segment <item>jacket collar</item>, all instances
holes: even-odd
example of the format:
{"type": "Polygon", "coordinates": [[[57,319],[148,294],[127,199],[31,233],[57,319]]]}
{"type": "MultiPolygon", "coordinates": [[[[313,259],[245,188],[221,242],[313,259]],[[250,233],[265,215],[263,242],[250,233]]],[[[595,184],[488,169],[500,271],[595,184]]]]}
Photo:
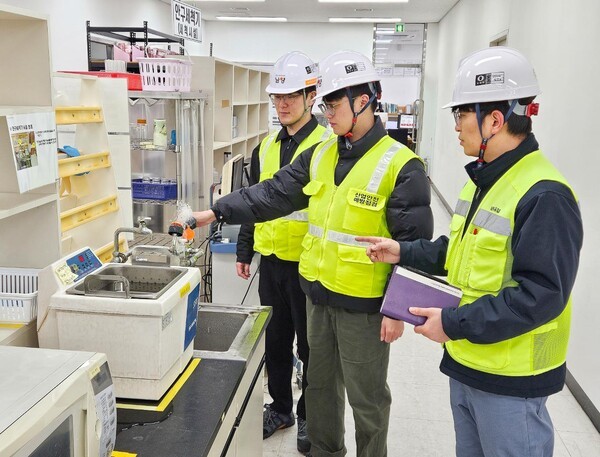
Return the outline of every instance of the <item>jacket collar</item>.
{"type": "Polygon", "coordinates": [[[539,149],[539,145],[533,133],[530,133],[516,148],[503,154],[491,162],[485,163],[481,168],[477,168],[477,161],[471,162],[465,166],[467,173],[476,186],[482,189],[488,189],[509,169],[526,155],[539,149]]]}
{"type": "Polygon", "coordinates": [[[286,127],[282,127],[280,131],[277,136],[276,141],[280,142],[289,138],[290,138],[294,141],[299,145],[308,137],[317,126],[318,122],[315,116],[313,114],[310,120],[299,130],[293,135],[289,135],[286,127]]]}
{"type": "Polygon", "coordinates": [[[354,158],[363,156],[367,152],[378,142],[384,137],[387,133],[381,121],[378,116],[376,116],[374,125],[372,127],[362,138],[352,144],[352,149],[346,149],[346,139],[342,136],[338,136],[337,142],[338,144],[338,154],[346,158],[354,158]]]}

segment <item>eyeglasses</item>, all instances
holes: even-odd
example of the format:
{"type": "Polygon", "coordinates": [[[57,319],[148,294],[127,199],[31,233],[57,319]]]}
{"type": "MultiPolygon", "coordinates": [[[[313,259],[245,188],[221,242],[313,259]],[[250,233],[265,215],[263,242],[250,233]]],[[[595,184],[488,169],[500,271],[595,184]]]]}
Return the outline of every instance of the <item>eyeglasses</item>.
{"type": "Polygon", "coordinates": [[[277,105],[277,104],[281,104],[282,102],[288,104],[294,102],[298,97],[302,96],[302,93],[295,92],[297,93],[285,94],[270,94],[270,98],[273,103],[277,105]]]}
{"type": "Polygon", "coordinates": [[[454,119],[456,127],[460,127],[464,118],[470,111],[466,111],[454,110],[452,112],[454,119]]]}
{"type": "Polygon", "coordinates": [[[474,112],[469,110],[465,110],[461,111],[460,109],[458,109],[451,112],[454,117],[454,122],[458,128],[459,127],[460,127],[467,114],[472,113],[474,112]]]}
{"type": "MultiPolygon", "coordinates": [[[[345,102],[343,100],[339,102],[334,104],[323,102],[318,105],[319,108],[324,115],[334,116],[336,111],[336,108],[343,103],[345,102]]],[[[353,100],[360,97],[361,96],[355,96],[357,97],[352,97],[352,101],[353,100]]]]}

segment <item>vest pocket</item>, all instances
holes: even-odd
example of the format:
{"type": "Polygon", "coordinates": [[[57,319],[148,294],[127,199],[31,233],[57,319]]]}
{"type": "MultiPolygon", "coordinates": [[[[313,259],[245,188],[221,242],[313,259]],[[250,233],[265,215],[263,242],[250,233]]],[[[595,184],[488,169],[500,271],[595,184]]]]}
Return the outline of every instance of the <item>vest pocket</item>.
{"type": "MultiPolygon", "coordinates": [[[[355,246],[338,244],[338,270],[336,275],[338,279],[338,283],[348,286],[348,279],[351,278],[352,287],[350,293],[356,288],[369,291],[371,290],[375,266],[367,256],[365,247],[359,246],[355,246]]],[[[356,294],[355,290],[353,293],[356,294]]]]}
{"type": "Polygon", "coordinates": [[[475,344],[465,340],[459,340],[448,346],[449,354],[459,362],[469,367],[482,370],[480,371],[488,372],[505,368],[510,363],[510,340],[500,342],[491,344],[475,344]]]}
{"type": "Polygon", "coordinates": [[[382,222],[382,217],[387,199],[385,196],[367,192],[361,189],[353,188],[348,191],[346,200],[348,204],[344,210],[343,227],[345,230],[365,232],[373,234],[378,233],[382,222]]]}
{"type": "Polygon", "coordinates": [[[487,292],[497,292],[501,289],[506,271],[505,271],[508,253],[507,248],[508,237],[490,232],[484,229],[475,229],[479,230],[476,234],[470,233],[465,236],[471,237],[471,242],[474,243],[473,250],[473,255],[469,269],[468,284],[470,288],[487,292]]]}

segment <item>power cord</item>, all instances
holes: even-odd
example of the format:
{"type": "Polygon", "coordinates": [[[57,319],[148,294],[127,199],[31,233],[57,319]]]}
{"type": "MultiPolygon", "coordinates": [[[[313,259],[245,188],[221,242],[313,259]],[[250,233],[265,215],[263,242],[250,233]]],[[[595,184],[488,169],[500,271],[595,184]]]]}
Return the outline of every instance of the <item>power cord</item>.
{"type": "Polygon", "coordinates": [[[260,264],[259,264],[251,278],[247,288],[243,297],[241,301],[240,305],[243,305],[246,298],[249,292],[253,282],[257,275],[260,269],[260,264]]]}

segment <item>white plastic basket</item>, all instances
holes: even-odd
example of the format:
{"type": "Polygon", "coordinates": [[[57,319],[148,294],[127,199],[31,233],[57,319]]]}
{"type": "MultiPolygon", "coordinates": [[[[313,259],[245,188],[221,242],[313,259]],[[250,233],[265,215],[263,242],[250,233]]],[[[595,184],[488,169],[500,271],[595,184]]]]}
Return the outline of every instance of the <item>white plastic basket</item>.
{"type": "Polygon", "coordinates": [[[189,92],[191,84],[192,64],[191,60],[174,58],[138,58],[143,91],[170,91],[189,92]]]}
{"type": "Polygon", "coordinates": [[[15,322],[28,323],[36,318],[37,312],[38,276],[39,270],[35,269],[7,268],[0,268],[0,322],[15,322]]]}

